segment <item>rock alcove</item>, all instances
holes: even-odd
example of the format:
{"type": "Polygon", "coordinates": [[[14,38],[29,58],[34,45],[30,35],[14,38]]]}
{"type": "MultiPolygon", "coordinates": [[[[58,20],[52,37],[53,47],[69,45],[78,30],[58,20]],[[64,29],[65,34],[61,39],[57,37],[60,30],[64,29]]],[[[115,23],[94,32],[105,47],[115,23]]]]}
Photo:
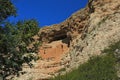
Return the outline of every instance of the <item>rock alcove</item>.
{"type": "Polygon", "coordinates": [[[49,39],[51,40],[47,43],[44,43],[40,48],[39,53],[40,51],[40,57],[43,59],[51,60],[60,61],[63,55],[69,51],[70,40],[68,36],[66,36],[68,35],[64,33],[60,33],[55,35],[51,38],[53,39],[49,39]]]}

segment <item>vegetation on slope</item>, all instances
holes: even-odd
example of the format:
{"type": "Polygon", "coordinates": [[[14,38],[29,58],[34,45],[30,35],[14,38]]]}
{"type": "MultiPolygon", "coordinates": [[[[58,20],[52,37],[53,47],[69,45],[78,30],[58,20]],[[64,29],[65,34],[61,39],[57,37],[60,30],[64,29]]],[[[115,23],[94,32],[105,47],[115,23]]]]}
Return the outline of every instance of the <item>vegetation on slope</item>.
{"type": "Polygon", "coordinates": [[[109,48],[104,50],[103,52],[106,53],[107,53],[107,54],[100,56],[95,56],[91,58],[90,59],[89,61],[79,66],[78,69],[74,69],[74,70],[70,72],[65,74],[66,75],[59,75],[53,79],[50,80],[118,80],[117,74],[117,70],[116,70],[115,66],[118,62],[119,58],[118,55],[120,56],[120,54],[118,54],[116,57],[114,54],[116,50],[120,50],[120,41],[116,43],[115,44],[110,46],[109,48]]]}

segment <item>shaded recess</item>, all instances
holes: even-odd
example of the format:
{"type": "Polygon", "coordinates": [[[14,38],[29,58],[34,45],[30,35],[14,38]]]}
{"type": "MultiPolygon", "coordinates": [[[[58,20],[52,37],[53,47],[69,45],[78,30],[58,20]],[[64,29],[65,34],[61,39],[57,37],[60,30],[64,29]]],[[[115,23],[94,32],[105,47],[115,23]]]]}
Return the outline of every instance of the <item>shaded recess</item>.
{"type": "Polygon", "coordinates": [[[56,41],[66,39],[67,37],[67,35],[65,34],[59,34],[61,35],[56,35],[54,36],[52,41],[56,41]]]}
{"type": "Polygon", "coordinates": [[[67,35],[67,33],[61,33],[54,35],[54,36],[50,42],[48,43],[54,42],[52,41],[57,41],[61,40],[63,44],[64,43],[68,45],[69,48],[70,44],[70,39],[67,35]]]}

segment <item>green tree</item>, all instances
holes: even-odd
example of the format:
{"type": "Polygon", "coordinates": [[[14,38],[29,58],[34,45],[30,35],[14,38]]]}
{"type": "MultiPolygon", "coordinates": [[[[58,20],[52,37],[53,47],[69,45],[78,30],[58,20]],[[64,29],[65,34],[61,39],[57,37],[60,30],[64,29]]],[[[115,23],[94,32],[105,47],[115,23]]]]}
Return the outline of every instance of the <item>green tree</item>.
{"type": "Polygon", "coordinates": [[[15,16],[16,14],[16,10],[14,6],[11,2],[10,0],[0,0],[0,22],[4,20],[10,16],[15,16]]]}
{"type": "Polygon", "coordinates": [[[38,26],[37,22],[33,21],[33,20],[30,20],[28,21],[26,21],[22,23],[19,23],[19,25],[13,25],[9,23],[6,23],[1,34],[2,34],[0,42],[0,65],[1,63],[0,68],[0,74],[5,78],[10,75],[19,75],[19,71],[23,70],[22,69],[23,62],[24,63],[26,63],[31,67],[32,64],[30,63],[32,60],[36,60],[36,56],[35,58],[34,54],[30,54],[33,52],[35,52],[36,49],[35,48],[31,49],[27,48],[28,46],[33,40],[31,41],[33,35],[34,37],[35,33],[36,35],[38,30],[38,26]],[[32,30],[36,30],[36,32],[32,33],[31,34],[32,30]],[[26,24],[26,23],[30,21],[30,23],[27,24],[28,25],[26,28],[26,24]],[[32,28],[30,29],[26,31],[27,28],[32,28]],[[34,22],[32,24],[32,21],[34,22]],[[31,51],[32,49],[32,52],[31,51]]]}
{"type": "Polygon", "coordinates": [[[3,80],[4,80],[10,76],[19,75],[22,70],[22,66],[25,62],[26,63],[31,67],[32,66],[31,62],[32,60],[36,60],[37,58],[38,57],[34,56],[33,51],[34,53],[37,49],[36,42],[31,49],[30,47],[29,49],[29,44],[30,44],[35,40],[32,37],[37,34],[39,30],[39,26],[37,21],[32,19],[30,20],[20,21],[15,24],[12,24],[8,22],[3,21],[8,18],[8,17],[16,14],[16,10],[14,6],[13,5],[10,0],[0,0],[0,79],[2,76],[3,80]],[[5,23],[2,23],[3,22],[5,23]]]}
{"type": "Polygon", "coordinates": [[[36,35],[39,30],[38,26],[38,22],[36,20],[32,19],[31,20],[21,21],[20,21],[16,24],[21,34],[22,36],[23,34],[23,40],[25,43],[29,43],[26,45],[30,45],[28,44],[32,41],[32,37],[33,35],[34,37],[35,33],[36,35]],[[33,26],[34,26],[34,27],[33,28],[33,26]]]}

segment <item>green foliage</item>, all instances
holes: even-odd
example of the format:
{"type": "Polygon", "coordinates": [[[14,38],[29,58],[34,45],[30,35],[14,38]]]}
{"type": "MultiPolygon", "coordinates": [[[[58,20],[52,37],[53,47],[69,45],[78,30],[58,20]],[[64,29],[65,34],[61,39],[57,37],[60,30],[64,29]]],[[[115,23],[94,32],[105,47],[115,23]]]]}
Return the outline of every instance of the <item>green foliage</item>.
{"type": "Polygon", "coordinates": [[[38,58],[33,54],[37,49],[39,45],[39,43],[35,43],[32,48],[29,48],[29,44],[30,44],[35,40],[32,37],[38,33],[39,29],[38,22],[36,20],[30,19],[32,20],[19,21],[19,22],[15,24],[11,24],[11,23],[5,21],[5,19],[6,19],[11,16],[15,16],[16,14],[16,10],[14,6],[11,1],[12,0],[0,0],[0,79],[7,80],[5,79],[9,76],[19,75],[22,70],[22,66],[25,62],[26,63],[31,67],[32,67],[31,61],[33,60],[37,60],[38,58]]]}
{"type": "Polygon", "coordinates": [[[105,53],[113,54],[117,48],[118,49],[120,50],[120,41],[117,42],[111,45],[106,49],[103,50],[104,54],[105,53]]]}
{"type": "Polygon", "coordinates": [[[23,41],[26,43],[27,43],[28,46],[30,42],[33,41],[32,36],[36,35],[39,30],[38,26],[38,22],[36,20],[32,19],[33,20],[20,21],[17,23],[17,27],[18,27],[20,33],[21,33],[23,41]]]}
{"type": "Polygon", "coordinates": [[[16,10],[14,6],[11,2],[11,0],[0,0],[0,22],[6,19],[7,17],[11,16],[16,15],[16,10]]]}
{"type": "Polygon", "coordinates": [[[66,71],[66,68],[60,68],[62,69],[58,70],[58,72],[66,71]]]}
{"type": "Polygon", "coordinates": [[[117,77],[115,67],[114,68],[115,62],[115,58],[111,55],[107,55],[105,56],[99,57],[95,57],[91,58],[88,62],[83,64],[79,66],[79,68],[72,71],[73,72],[68,73],[65,75],[60,75],[56,77],[53,79],[51,80],[117,80],[117,77]]]}
{"type": "Polygon", "coordinates": [[[34,48],[33,50],[29,48],[28,49],[28,44],[29,44],[33,41],[35,40],[32,40],[31,42],[32,36],[36,35],[34,34],[37,34],[38,30],[39,30],[37,22],[34,20],[27,20],[29,21],[25,21],[21,23],[15,25],[8,23],[6,23],[4,28],[2,28],[2,32],[0,34],[1,34],[0,47],[0,71],[1,69],[0,74],[1,75],[5,78],[10,75],[19,75],[19,71],[23,70],[22,69],[22,65],[25,63],[27,63],[31,68],[32,64],[30,62],[37,59],[32,52],[35,52],[36,49],[34,48]]]}
{"type": "Polygon", "coordinates": [[[65,74],[66,75],[59,75],[57,76],[53,79],[50,80],[119,80],[118,75],[117,77],[117,72],[116,65],[119,64],[117,61],[120,60],[120,57],[115,55],[114,53],[119,50],[120,50],[120,41],[117,42],[109,46],[109,48],[103,50],[103,53],[107,53],[104,55],[100,56],[96,56],[89,58],[91,59],[87,61],[89,62],[83,64],[78,67],[78,69],[74,69],[74,70],[70,72],[65,74]]]}
{"type": "Polygon", "coordinates": [[[116,59],[113,54],[108,54],[106,55],[101,56],[97,56],[90,58],[90,60],[88,62],[81,65],[80,65],[78,69],[74,69],[74,70],[70,72],[65,74],[66,75],[59,75],[53,79],[50,80],[118,80],[118,79],[115,67],[116,63],[116,59]]]}
{"type": "Polygon", "coordinates": [[[33,20],[20,21],[17,23],[18,28],[22,34],[27,34],[23,37],[25,38],[29,38],[37,33],[39,29],[38,26],[38,22],[36,20],[32,19],[33,20]],[[33,26],[34,26],[34,27],[33,28],[33,26]]]}

